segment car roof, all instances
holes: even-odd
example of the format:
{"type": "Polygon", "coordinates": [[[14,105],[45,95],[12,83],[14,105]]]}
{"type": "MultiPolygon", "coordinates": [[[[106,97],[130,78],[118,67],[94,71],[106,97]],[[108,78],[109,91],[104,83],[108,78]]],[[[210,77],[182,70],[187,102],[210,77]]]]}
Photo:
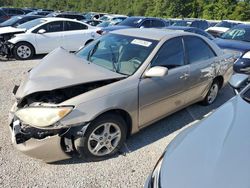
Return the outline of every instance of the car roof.
{"type": "Polygon", "coordinates": [[[201,30],[201,29],[193,27],[185,26],[168,26],[167,29],[174,29],[179,30],[183,30],[186,31],[184,30],[196,29],[201,30]]]}
{"type": "Polygon", "coordinates": [[[236,26],[234,27],[236,28],[250,28],[250,24],[240,24],[236,26]]]}
{"type": "MultiPolygon", "coordinates": [[[[136,28],[132,28],[128,29],[124,29],[112,31],[111,33],[116,34],[126,35],[141,38],[145,38],[153,40],[157,40],[159,41],[166,37],[172,38],[174,37],[181,36],[186,32],[175,30],[160,29],[148,28],[142,28],[144,29],[136,28]]],[[[190,35],[194,35],[196,34],[188,33],[190,35]]]]}
{"type": "Polygon", "coordinates": [[[66,18],[56,17],[43,17],[45,18],[40,18],[46,21],[74,21],[82,23],[83,22],[78,21],[78,20],[66,18]]]}

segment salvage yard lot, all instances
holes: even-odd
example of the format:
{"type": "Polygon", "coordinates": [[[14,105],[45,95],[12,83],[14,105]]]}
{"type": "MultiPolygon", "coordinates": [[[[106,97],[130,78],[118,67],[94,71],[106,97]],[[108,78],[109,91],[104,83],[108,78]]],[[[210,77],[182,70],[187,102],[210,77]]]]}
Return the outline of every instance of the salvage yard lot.
{"type": "Polygon", "coordinates": [[[218,107],[233,96],[232,89],[227,86],[221,91],[216,102],[210,106],[206,107],[195,104],[164,119],[145,129],[128,139],[125,145],[122,149],[121,154],[107,160],[98,162],[86,162],[76,158],[51,164],[47,164],[24,155],[19,152],[12,147],[8,126],[8,113],[14,101],[12,94],[12,90],[15,84],[18,85],[24,76],[25,72],[36,65],[39,61],[39,59],[26,61],[0,61],[0,127],[0,167],[1,171],[0,176],[0,187],[78,187],[142,187],[148,175],[165,148],[174,137],[178,134],[180,130],[197,121],[201,120],[204,116],[218,107]]]}

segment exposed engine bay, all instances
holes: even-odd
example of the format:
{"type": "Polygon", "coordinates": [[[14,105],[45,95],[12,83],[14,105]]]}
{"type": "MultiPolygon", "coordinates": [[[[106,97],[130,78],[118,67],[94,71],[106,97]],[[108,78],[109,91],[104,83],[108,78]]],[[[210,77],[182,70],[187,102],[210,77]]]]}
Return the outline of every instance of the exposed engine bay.
{"type": "Polygon", "coordinates": [[[121,80],[119,79],[112,79],[110,80],[105,80],[88,83],[78,85],[57,89],[50,91],[44,91],[33,93],[25,97],[20,101],[18,103],[18,108],[29,106],[33,104],[39,103],[43,103],[58,104],[69,99],[84,93],[95,89],[112,83],[121,80]]]}

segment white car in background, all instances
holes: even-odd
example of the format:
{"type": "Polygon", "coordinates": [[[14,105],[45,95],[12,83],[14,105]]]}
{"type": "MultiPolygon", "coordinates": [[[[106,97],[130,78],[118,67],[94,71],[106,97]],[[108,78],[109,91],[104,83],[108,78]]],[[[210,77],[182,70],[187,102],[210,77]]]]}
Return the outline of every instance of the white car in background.
{"type": "Polygon", "coordinates": [[[12,38],[8,40],[8,46],[16,59],[20,59],[23,60],[31,58],[35,54],[44,54],[48,53],[52,51],[58,47],[62,47],[69,51],[77,51],[81,47],[92,41],[100,35],[96,32],[96,28],[85,23],[75,20],[63,18],[42,18],[27,22],[24,24],[20,25],[18,29],[24,29],[24,33],[15,34],[12,38]]]}
{"type": "Polygon", "coordinates": [[[227,31],[231,28],[239,24],[243,23],[245,22],[230,20],[224,20],[211,27],[209,27],[209,28],[204,31],[206,31],[215,37],[218,37],[227,31]]]}

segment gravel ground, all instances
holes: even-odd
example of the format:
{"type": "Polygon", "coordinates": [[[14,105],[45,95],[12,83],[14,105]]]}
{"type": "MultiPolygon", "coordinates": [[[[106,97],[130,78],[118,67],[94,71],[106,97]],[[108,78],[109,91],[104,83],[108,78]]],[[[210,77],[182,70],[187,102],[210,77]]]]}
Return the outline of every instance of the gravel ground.
{"type": "Polygon", "coordinates": [[[197,104],[193,105],[166,118],[145,129],[128,139],[122,151],[125,153],[104,161],[87,163],[80,159],[76,158],[54,164],[46,164],[42,162],[24,155],[13,148],[10,137],[8,126],[8,112],[13,102],[12,90],[15,84],[19,84],[25,73],[28,70],[37,64],[40,60],[32,60],[28,61],[1,61],[0,64],[0,138],[0,187],[86,187],[90,188],[95,187],[142,187],[148,174],[150,173],[154,165],[170,141],[178,134],[180,130],[195,122],[200,120],[208,113],[218,107],[233,96],[233,92],[228,86],[221,90],[218,100],[212,105],[208,107],[201,106],[197,104]]]}

